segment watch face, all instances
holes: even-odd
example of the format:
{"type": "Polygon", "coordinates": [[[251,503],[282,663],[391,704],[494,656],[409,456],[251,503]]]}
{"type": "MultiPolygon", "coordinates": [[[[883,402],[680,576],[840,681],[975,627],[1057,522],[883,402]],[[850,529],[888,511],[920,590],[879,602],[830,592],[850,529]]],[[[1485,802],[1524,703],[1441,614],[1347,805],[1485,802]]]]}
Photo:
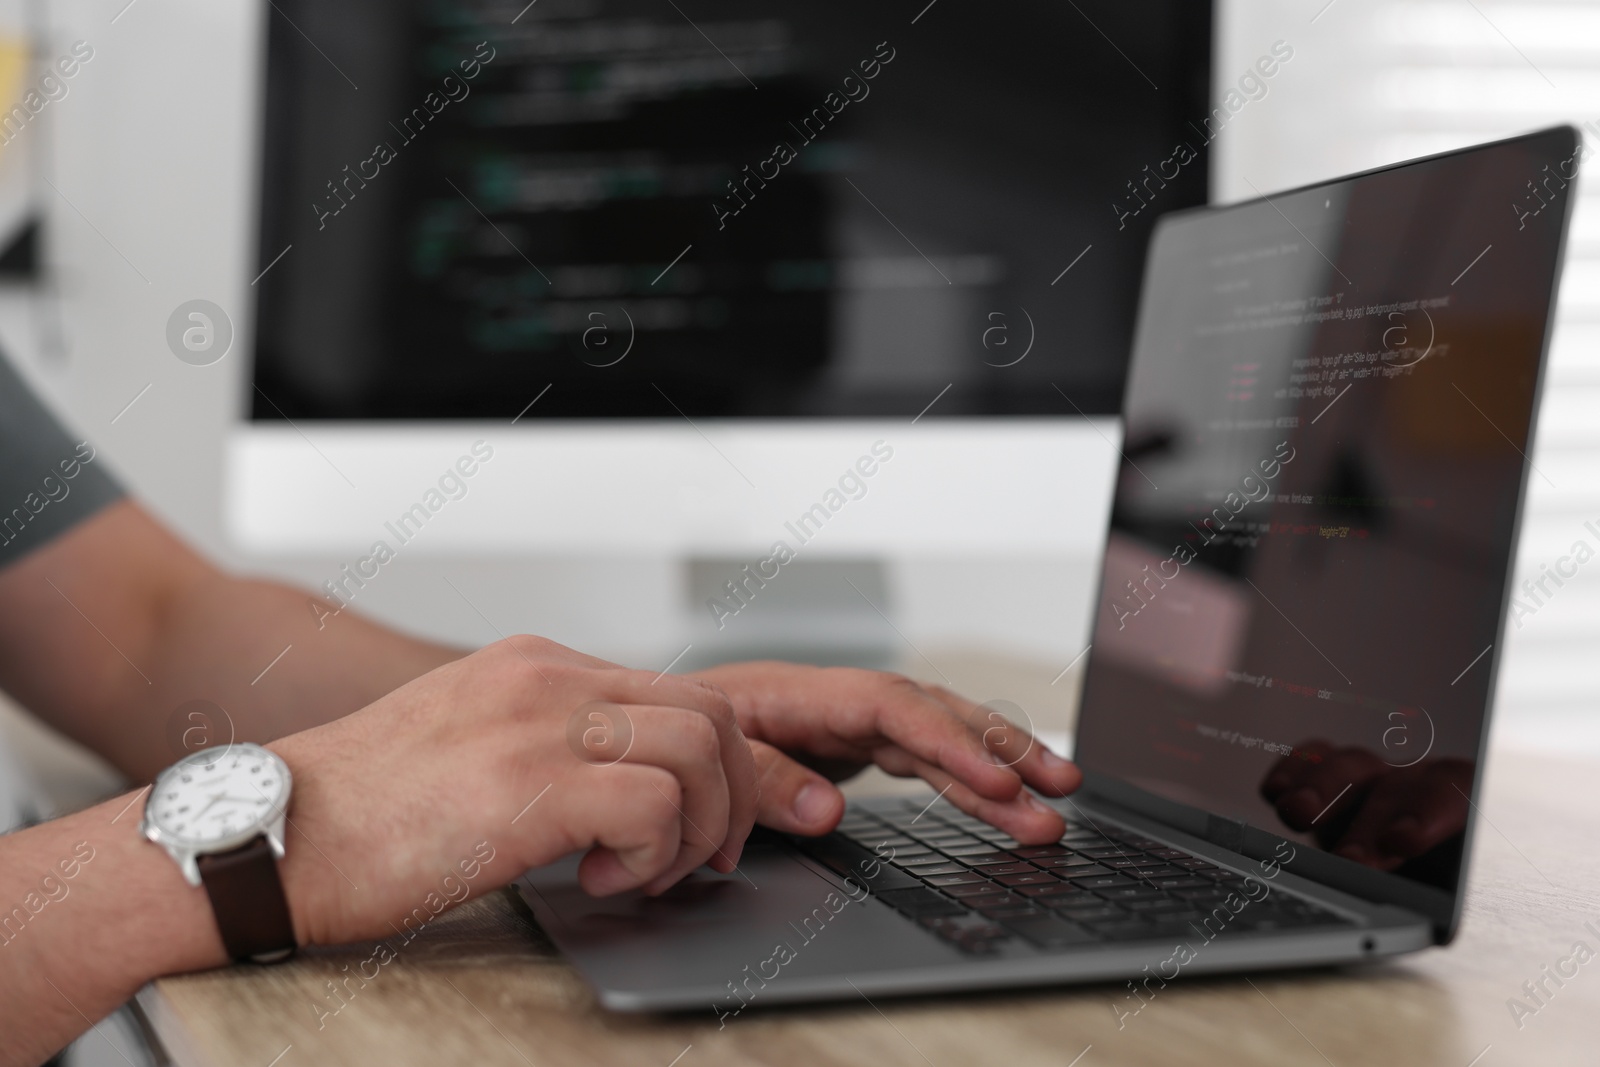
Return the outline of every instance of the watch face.
{"type": "Polygon", "coordinates": [[[196,752],[170,767],[155,781],[144,820],[166,840],[201,849],[262,830],[287,804],[290,786],[288,768],[274,753],[254,744],[237,744],[196,752]]]}

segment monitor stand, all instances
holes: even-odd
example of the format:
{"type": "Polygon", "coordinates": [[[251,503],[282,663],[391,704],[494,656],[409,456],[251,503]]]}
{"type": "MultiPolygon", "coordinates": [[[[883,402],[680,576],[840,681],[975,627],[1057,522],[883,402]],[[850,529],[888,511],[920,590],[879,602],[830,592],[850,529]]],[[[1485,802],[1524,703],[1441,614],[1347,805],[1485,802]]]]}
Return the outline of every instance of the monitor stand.
{"type": "Polygon", "coordinates": [[[726,558],[690,558],[684,568],[688,650],[673,670],[693,670],[735,660],[777,659],[821,665],[889,669],[900,660],[901,641],[889,619],[893,616],[885,563],[879,559],[793,559],[787,562],[726,558]]]}

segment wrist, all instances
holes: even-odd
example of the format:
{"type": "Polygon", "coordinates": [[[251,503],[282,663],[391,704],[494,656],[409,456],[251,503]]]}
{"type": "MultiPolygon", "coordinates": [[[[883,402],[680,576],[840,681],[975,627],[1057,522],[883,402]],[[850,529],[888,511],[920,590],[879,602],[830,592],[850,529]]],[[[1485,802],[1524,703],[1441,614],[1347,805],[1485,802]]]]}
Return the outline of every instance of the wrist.
{"type": "Polygon", "coordinates": [[[204,898],[190,888],[169,858],[139,834],[138,809],[143,793],[129,793],[96,807],[10,834],[0,840],[0,1006],[0,1063],[38,1063],[131,998],[145,983],[164,974],[208,968],[226,962],[204,898]]]}
{"type": "Polygon", "coordinates": [[[339,910],[339,886],[330,884],[330,877],[341,878],[328,858],[320,854],[299,829],[304,823],[303,810],[316,804],[324,783],[316,768],[315,745],[306,745],[303,733],[278,739],[263,746],[278,756],[289,768],[294,784],[284,829],[285,856],[278,862],[278,870],[287,903],[297,948],[316,943],[332,943],[337,939],[329,935],[338,925],[332,920],[339,910]]]}
{"type": "MultiPolygon", "coordinates": [[[[52,842],[35,853],[41,861],[56,869],[59,881],[67,888],[60,905],[78,934],[73,953],[49,952],[50,957],[96,960],[94,966],[125,999],[148,981],[159,976],[222,966],[227,960],[204,890],[188,885],[178,867],[162,849],[148,841],[138,829],[147,790],[126,794],[39,828],[52,830],[52,842]],[[69,856],[78,862],[74,877],[66,879],[62,861],[69,856]]],[[[48,971],[49,960],[40,960],[48,971]]]]}
{"type": "Polygon", "coordinates": [[[105,869],[107,891],[130,890],[121,905],[126,925],[119,923],[117,929],[126,930],[141,922],[151,923],[150,940],[161,943],[149,958],[150,965],[133,969],[152,973],[135,976],[142,982],[158,976],[223,966],[229,962],[204,888],[191,886],[166,851],[145,838],[139,827],[149,790],[113,799],[92,812],[117,821],[107,825],[109,858],[116,861],[105,869]],[[113,870],[124,872],[121,877],[111,878],[113,870]]]}

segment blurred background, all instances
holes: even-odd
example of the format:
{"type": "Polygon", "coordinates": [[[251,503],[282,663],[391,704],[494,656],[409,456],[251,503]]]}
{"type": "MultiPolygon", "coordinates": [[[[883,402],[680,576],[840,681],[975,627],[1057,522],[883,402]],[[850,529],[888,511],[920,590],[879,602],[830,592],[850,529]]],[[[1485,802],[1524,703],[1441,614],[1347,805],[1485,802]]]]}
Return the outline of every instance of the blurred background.
{"type": "MultiPolygon", "coordinates": [[[[522,630],[644,668],[766,655],[890,665],[1021,705],[1042,727],[1064,731],[1076,691],[1120,433],[1115,413],[1145,234],[1160,210],[1247,197],[1562,121],[1600,125],[1600,4],[1352,0],[1153,5],[1090,4],[1046,14],[1054,37],[959,8],[910,27],[895,9],[894,59],[789,170],[720,227],[710,204],[741,205],[723,186],[771,153],[759,131],[773,114],[807,115],[883,39],[870,19],[809,27],[802,4],[693,9],[698,24],[633,3],[416,5],[412,24],[376,37],[356,5],[44,0],[2,6],[0,88],[14,99],[80,40],[93,56],[14,133],[0,126],[0,346],[151,509],[225,565],[318,588],[358,560],[479,439],[496,455],[354,598],[353,607],[415,632],[474,646],[522,630]],[[577,81],[545,85],[529,72],[558,58],[579,71],[583,40],[545,48],[561,21],[629,17],[659,24],[658,71],[608,99],[623,130],[664,108],[698,151],[672,159],[638,133],[585,144],[567,112],[577,81]],[[745,609],[718,628],[709,605],[805,513],[880,439],[895,454],[745,609]],[[469,99],[438,111],[437,129],[395,131],[396,159],[367,184],[332,186],[374,153],[365,126],[401,121],[477,39],[478,23],[505,25],[469,99]],[[221,313],[232,339],[220,358],[177,359],[168,330],[197,300],[221,313]],[[740,92],[746,74],[774,87],[763,112],[734,130],[706,130],[704,94],[740,92]],[[429,248],[466,282],[432,305],[409,289],[429,248]],[[1063,102],[987,122],[986,92],[1063,102]],[[642,222],[617,186],[619,167],[666,205],[642,222]],[[831,239],[811,249],[776,223],[811,211],[831,239]],[[428,339],[452,332],[473,340],[428,365],[428,339]],[[982,45],[970,71],[939,59],[955,41],[982,45]],[[735,77],[687,33],[722,36],[735,77]],[[742,319],[759,300],[787,326],[763,330],[742,319]],[[1246,100],[1224,123],[1206,121],[1230,90],[1246,100]],[[1271,78],[1240,82],[1268,54],[1281,58],[1271,78]],[[522,314],[536,274],[544,317],[522,314]]],[[[1537,448],[1518,579],[1563,555],[1600,504],[1600,215],[1590,179],[1581,181],[1537,448]]],[[[1600,635],[1600,570],[1590,570],[1507,631],[1494,730],[1506,744],[1600,751],[1594,642],[1600,635]]],[[[60,767],[82,767],[82,756],[15,722],[60,767]]]]}

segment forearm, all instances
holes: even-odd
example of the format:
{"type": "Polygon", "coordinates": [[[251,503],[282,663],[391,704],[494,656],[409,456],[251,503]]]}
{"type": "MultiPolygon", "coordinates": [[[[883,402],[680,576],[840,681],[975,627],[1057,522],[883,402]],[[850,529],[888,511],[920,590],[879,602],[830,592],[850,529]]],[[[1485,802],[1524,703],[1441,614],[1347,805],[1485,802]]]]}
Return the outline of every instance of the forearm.
{"type": "Polygon", "coordinates": [[[138,703],[141,728],[124,732],[116,762],[140,781],[148,778],[182,754],[185,716],[174,711],[197,697],[215,703],[227,712],[222,723],[206,723],[207,743],[236,739],[264,742],[314,727],[357,710],[416,677],[464,654],[461,650],[411,638],[347,611],[335,616],[312,610],[313,599],[307,591],[276,583],[236,579],[214,572],[212,576],[188,586],[166,611],[150,649],[149,684],[138,703]]]}
{"type": "Polygon", "coordinates": [[[390,690],[462,653],[404,636],[345,611],[330,617],[334,604],[314,612],[312,594],[279,584],[230,578],[192,551],[131,501],[109,507],[54,542],[0,572],[0,684],[18,701],[57,728],[99,752],[135,781],[143,781],[191,749],[232,739],[265,741],[326,722],[362,707],[390,690]]]}
{"type": "Polygon", "coordinates": [[[123,1003],[154,976],[221,965],[227,961],[203,890],[188,885],[172,860],[138,833],[143,794],[128,794],[79,813],[0,838],[0,1035],[0,1067],[38,1064],[123,1003]]]}

